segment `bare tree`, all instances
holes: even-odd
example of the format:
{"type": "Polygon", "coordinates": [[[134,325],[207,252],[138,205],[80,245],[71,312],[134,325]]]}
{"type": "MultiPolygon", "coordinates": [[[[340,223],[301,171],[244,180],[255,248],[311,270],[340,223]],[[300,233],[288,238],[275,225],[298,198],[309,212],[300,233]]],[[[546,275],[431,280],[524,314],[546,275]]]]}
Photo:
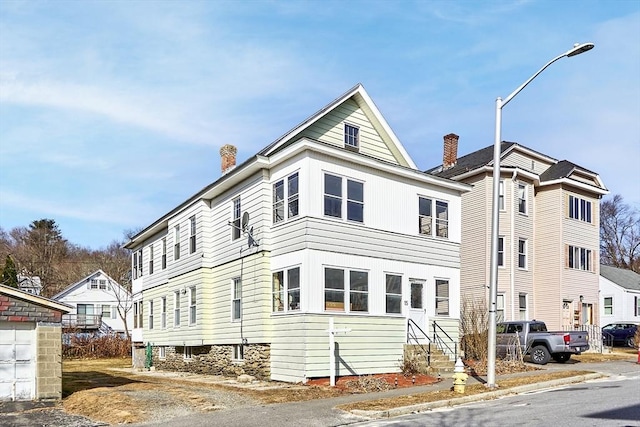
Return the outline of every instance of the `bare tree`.
{"type": "Polygon", "coordinates": [[[640,212],[624,203],[622,195],[615,195],[611,198],[602,201],[600,211],[600,254],[601,262],[608,265],[632,270],[640,274],[640,212]]]}

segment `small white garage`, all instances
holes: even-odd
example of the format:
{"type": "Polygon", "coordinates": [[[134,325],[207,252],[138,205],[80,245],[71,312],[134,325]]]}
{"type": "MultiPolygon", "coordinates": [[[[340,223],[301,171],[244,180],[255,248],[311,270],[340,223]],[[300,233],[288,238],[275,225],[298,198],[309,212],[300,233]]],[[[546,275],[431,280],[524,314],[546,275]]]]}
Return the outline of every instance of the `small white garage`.
{"type": "Polygon", "coordinates": [[[35,349],[36,345],[35,332],[35,322],[12,323],[8,322],[0,322],[0,400],[30,400],[35,398],[35,349]]]}
{"type": "Polygon", "coordinates": [[[45,298],[27,293],[11,287],[0,285],[0,401],[7,400],[59,399],[62,395],[62,366],[61,321],[62,314],[70,311],[71,307],[45,298]]]}

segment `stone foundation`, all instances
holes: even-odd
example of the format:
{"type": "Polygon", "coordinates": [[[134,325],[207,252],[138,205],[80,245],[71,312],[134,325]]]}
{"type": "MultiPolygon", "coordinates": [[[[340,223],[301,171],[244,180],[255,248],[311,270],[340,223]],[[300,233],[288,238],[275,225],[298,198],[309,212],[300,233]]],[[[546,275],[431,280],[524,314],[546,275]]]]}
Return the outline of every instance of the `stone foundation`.
{"type": "Polygon", "coordinates": [[[191,346],[191,359],[184,359],[184,346],[165,346],[165,359],[159,358],[159,347],[153,347],[153,365],[156,369],[163,370],[227,376],[237,376],[245,374],[264,380],[270,380],[270,346],[266,344],[249,344],[244,346],[244,360],[233,360],[234,345],[221,345],[191,346]]]}

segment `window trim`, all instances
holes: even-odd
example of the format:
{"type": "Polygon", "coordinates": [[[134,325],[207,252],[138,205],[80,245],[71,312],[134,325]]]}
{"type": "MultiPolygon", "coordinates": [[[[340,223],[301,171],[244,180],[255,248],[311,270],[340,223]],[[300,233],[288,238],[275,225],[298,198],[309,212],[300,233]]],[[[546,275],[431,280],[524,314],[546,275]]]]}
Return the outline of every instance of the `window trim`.
{"type": "Polygon", "coordinates": [[[327,313],[335,312],[339,312],[347,314],[367,314],[371,312],[370,300],[371,288],[369,277],[369,271],[364,269],[348,268],[329,266],[323,266],[323,311],[327,313]],[[327,287],[327,270],[341,271],[342,275],[342,288],[332,287],[327,287]],[[354,289],[354,280],[353,273],[360,273],[365,275],[366,281],[366,291],[354,289]],[[353,309],[353,305],[357,295],[365,295],[366,310],[353,309]],[[327,301],[327,292],[338,293],[342,293],[342,301],[327,301]],[[329,303],[334,308],[327,308],[329,303]]]}
{"type": "Polygon", "coordinates": [[[149,312],[148,317],[148,329],[152,330],[153,328],[154,330],[154,301],[149,299],[148,304],[148,308],[149,312]]]}
{"type": "Polygon", "coordinates": [[[181,318],[180,307],[181,303],[180,298],[180,290],[175,290],[174,293],[174,327],[179,327],[181,323],[181,318]]]}
{"type": "Polygon", "coordinates": [[[575,270],[593,272],[593,259],[592,261],[593,251],[590,249],[572,245],[567,245],[566,262],[566,267],[575,270]]]}
{"type": "Polygon", "coordinates": [[[161,298],[161,329],[166,329],[167,308],[167,297],[165,296],[161,298]]]}
{"type": "Polygon", "coordinates": [[[166,237],[162,237],[162,246],[161,265],[161,269],[164,270],[167,268],[167,246],[166,237]]]}
{"type": "Polygon", "coordinates": [[[189,218],[190,224],[190,254],[196,253],[196,216],[194,215],[189,218]]]}
{"type": "Polygon", "coordinates": [[[231,237],[232,241],[240,239],[241,235],[241,220],[242,214],[241,199],[239,195],[232,200],[232,232],[231,237]]]}
{"type": "Polygon", "coordinates": [[[180,225],[178,224],[174,226],[174,261],[178,261],[180,258],[180,225]]]}
{"type": "Polygon", "coordinates": [[[526,183],[518,182],[518,195],[517,193],[518,201],[518,213],[527,216],[529,211],[528,195],[529,185],[526,183]],[[522,191],[522,198],[521,195],[521,189],[522,191]]]}
{"type": "Polygon", "coordinates": [[[590,200],[570,194],[568,196],[568,202],[567,217],[574,220],[590,224],[592,224],[593,214],[593,204],[590,200]]]}
{"type": "Polygon", "coordinates": [[[336,173],[325,171],[323,174],[323,217],[347,222],[355,224],[365,224],[365,182],[361,180],[350,178],[336,173]],[[327,178],[339,179],[340,183],[339,190],[339,194],[335,194],[327,192],[327,178]],[[327,200],[332,200],[340,203],[336,206],[339,207],[339,215],[335,215],[327,212],[327,200]],[[355,184],[360,186],[361,196],[361,200],[354,198],[350,191],[350,184],[355,184]],[[352,215],[351,208],[355,206],[359,206],[358,213],[360,212],[361,220],[352,215]]]}
{"type": "Polygon", "coordinates": [[[240,277],[236,277],[231,280],[231,322],[238,322],[242,320],[242,280],[240,277]]]}
{"type": "Polygon", "coordinates": [[[402,282],[403,276],[399,274],[391,273],[385,273],[385,314],[390,315],[402,315],[402,282]],[[394,292],[390,292],[389,287],[390,284],[389,281],[390,278],[397,278],[399,281],[399,293],[394,292]],[[398,301],[398,311],[389,311],[389,298],[393,298],[393,299],[398,301]]]}
{"type": "Polygon", "coordinates": [[[528,320],[528,294],[526,293],[522,293],[522,292],[518,294],[518,310],[520,319],[518,320],[528,320]],[[524,308],[522,304],[523,299],[521,298],[524,298],[524,308]]]}
{"type": "Polygon", "coordinates": [[[278,270],[272,272],[272,313],[276,314],[292,312],[299,312],[301,309],[301,279],[300,266],[297,265],[278,270]],[[297,270],[297,287],[291,287],[291,274],[297,270]],[[297,293],[297,304],[295,304],[296,299],[291,297],[297,293]],[[276,279],[280,281],[276,288],[276,279]]]}
{"type": "Polygon", "coordinates": [[[451,317],[451,311],[450,307],[451,301],[451,284],[449,278],[436,278],[435,281],[434,293],[435,295],[435,304],[434,315],[441,317],[451,317]],[[446,283],[447,295],[445,296],[438,296],[438,285],[442,285],[446,283]],[[438,313],[438,307],[439,303],[446,302],[446,313],[438,313]]]}
{"type": "Polygon", "coordinates": [[[613,304],[613,296],[607,296],[603,297],[603,314],[606,316],[612,315],[614,314],[613,309],[614,309],[613,304]],[[610,300],[609,304],[607,304],[607,300],[610,300]],[[607,313],[607,309],[611,310],[609,311],[611,312],[607,313]]]}
{"type": "Polygon", "coordinates": [[[149,262],[148,267],[149,273],[150,275],[154,273],[154,247],[152,243],[150,246],[149,244],[149,262]]]}
{"type": "Polygon", "coordinates": [[[517,265],[518,269],[523,270],[528,270],[528,239],[524,238],[518,238],[518,261],[517,265]]]}
{"type": "Polygon", "coordinates": [[[504,268],[505,266],[505,261],[504,257],[505,253],[504,247],[505,237],[503,236],[499,236],[498,239],[498,253],[497,264],[499,268],[504,268]]]}
{"type": "Polygon", "coordinates": [[[158,346],[158,357],[161,361],[162,360],[166,359],[166,347],[164,346],[158,346]]]}
{"type": "Polygon", "coordinates": [[[442,239],[449,239],[449,201],[441,199],[418,195],[418,234],[424,236],[432,237],[442,239]],[[428,212],[422,212],[421,209],[422,206],[428,207],[428,212]],[[440,208],[445,208],[442,212],[446,215],[442,218],[440,214],[440,208]],[[422,204],[426,202],[426,206],[422,204]],[[423,231],[427,228],[427,232],[423,231]]]}
{"type": "Polygon", "coordinates": [[[505,180],[500,178],[499,183],[499,194],[498,198],[499,208],[500,211],[504,211],[506,210],[505,201],[505,180]]]}
{"type": "Polygon", "coordinates": [[[197,287],[193,286],[189,288],[189,325],[195,325],[197,320],[196,313],[197,315],[197,297],[196,288],[197,287]]]}
{"type": "Polygon", "coordinates": [[[343,132],[344,138],[344,147],[351,150],[359,151],[360,145],[360,127],[348,122],[344,122],[343,132]]]}

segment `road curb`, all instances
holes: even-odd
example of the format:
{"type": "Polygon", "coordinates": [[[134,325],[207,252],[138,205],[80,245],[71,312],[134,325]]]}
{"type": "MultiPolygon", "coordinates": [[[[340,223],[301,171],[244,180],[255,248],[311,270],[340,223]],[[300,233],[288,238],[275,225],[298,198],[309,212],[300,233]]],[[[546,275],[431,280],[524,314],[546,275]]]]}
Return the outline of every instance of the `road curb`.
{"type": "Polygon", "coordinates": [[[563,385],[572,384],[605,377],[602,373],[587,374],[542,382],[509,388],[501,390],[490,391],[462,397],[445,400],[424,403],[377,411],[361,410],[354,409],[348,412],[356,415],[372,419],[388,418],[415,413],[429,411],[437,408],[454,406],[484,400],[489,400],[508,395],[517,394],[557,387],[563,385]]]}

